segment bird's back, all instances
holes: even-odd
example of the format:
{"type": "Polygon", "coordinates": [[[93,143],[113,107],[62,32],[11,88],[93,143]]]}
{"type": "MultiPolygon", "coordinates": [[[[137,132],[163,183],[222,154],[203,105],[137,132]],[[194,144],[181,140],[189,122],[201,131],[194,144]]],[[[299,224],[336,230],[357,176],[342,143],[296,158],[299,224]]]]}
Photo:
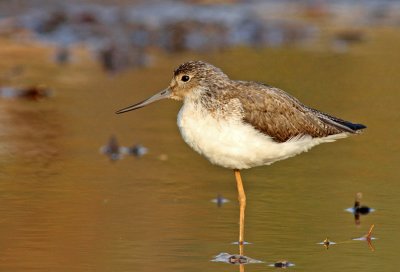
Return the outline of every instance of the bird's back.
{"type": "Polygon", "coordinates": [[[249,124],[261,132],[271,137],[278,142],[284,142],[290,139],[304,135],[308,135],[314,138],[319,138],[342,133],[355,133],[359,130],[365,128],[365,126],[340,119],[306,106],[289,94],[277,88],[272,87],[254,82],[238,81],[234,81],[236,88],[231,88],[231,91],[224,93],[240,100],[243,110],[243,121],[249,124]]]}

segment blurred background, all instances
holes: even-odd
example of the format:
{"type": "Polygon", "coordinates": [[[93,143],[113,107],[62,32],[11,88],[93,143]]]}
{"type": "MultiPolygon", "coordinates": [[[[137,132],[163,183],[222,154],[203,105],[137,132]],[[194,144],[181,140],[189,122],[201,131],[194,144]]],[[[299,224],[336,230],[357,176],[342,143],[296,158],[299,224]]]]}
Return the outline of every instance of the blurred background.
{"type": "Polygon", "coordinates": [[[237,245],[231,245],[238,237],[238,210],[236,186],[232,172],[212,165],[185,145],[176,126],[176,116],[181,104],[173,101],[163,101],[135,112],[116,116],[114,112],[161,90],[167,86],[174,70],[180,63],[190,60],[203,60],[218,66],[233,79],[260,81],[281,88],[308,105],[338,117],[367,125],[363,134],[318,147],[307,153],[271,166],[242,171],[248,201],[246,215],[245,238],[253,244],[245,246],[245,255],[265,262],[245,266],[247,271],[272,270],[268,265],[284,259],[294,263],[296,271],[397,271],[396,257],[399,249],[399,164],[400,38],[400,2],[393,0],[292,0],[265,0],[120,1],[0,0],[0,271],[237,271],[239,266],[209,261],[221,252],[238,253],[237,245]],[[362,192],[362,204],[374,208],[374,212],[360,215],[354,202],[358,192],[362,192]],[[372,246],[365,241],[351,240],[366,234],[374,223],[372,246]],[[320,243],[327,237],[337,243],[326,250],[320,243]]]}

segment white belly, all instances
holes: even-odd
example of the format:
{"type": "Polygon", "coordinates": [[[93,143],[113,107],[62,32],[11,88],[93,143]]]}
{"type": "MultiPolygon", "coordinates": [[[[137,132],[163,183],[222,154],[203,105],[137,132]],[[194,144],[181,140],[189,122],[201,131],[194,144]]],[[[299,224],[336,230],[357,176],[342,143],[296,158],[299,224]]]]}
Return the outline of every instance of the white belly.
{"type": "Polygon", "coordinates": [[[269,137],[255,129],[251,125],[243,123],[241,118],[215,118],[206,111],[200,109],[195,107],[191,104],[185,103],[178,115],[177,123],[184,141],[191,147],[199,153],[204,156],[212,163],[226,168],[237,169],[243,169],[270,164],[276,161],[288,158],[305,151],[318,144],[325,142],[330,142],[348,136],[344,133],[321,138],[313,138],[307,135],[301,137],[295,138],[283,143],[278,143],[274,141],[269,137]]]}

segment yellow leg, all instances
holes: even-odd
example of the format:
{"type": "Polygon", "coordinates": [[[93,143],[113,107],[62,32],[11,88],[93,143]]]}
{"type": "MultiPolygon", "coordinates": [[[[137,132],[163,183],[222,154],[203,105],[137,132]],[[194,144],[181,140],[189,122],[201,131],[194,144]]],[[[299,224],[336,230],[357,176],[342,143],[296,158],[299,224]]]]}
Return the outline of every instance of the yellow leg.
{"type": "Polygon", "coordinates": [[[234,171],[237,184],[238,194],[238,198],[240,206],[240,210],[239,225],[240,225],[239,232],[239,251],[240,255],[243,255],[244,232],[244,221],[246,202],[246,198],[240,173],[240,171],[236,169],[234,171]]]}

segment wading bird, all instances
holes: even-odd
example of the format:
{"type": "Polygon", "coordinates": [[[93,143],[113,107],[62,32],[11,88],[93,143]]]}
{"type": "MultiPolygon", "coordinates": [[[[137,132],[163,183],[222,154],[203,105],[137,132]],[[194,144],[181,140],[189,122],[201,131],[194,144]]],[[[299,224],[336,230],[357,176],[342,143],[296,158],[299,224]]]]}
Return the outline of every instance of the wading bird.
{"type": "Polygon", "coordinates": [[[240,255],[243,255],[244,233],[244,218],[246,202],[246,198],[241,177],[240,170],[263,165],[269,165],[277,161],[285,159],[306,151],[319,144],[336,140],[358,132],[366,127],[361,124],[355,124],[329,115],[307,106],[287,93],[277,88],[254,82],[232,80],[218,68],[205,62],[199,61],[190,61],[180,65],[173,73],[173,77],[168,87],[146,100],[117,111],[118,114],[141,108],[158,100],[168,98],[184,102],[178,114],[177,123],[182,136],[185,142],[196,151],[207,158],[211,163],[234,170],[239,197],[240,211],[240,224],[239,235],[240,255]]]}

